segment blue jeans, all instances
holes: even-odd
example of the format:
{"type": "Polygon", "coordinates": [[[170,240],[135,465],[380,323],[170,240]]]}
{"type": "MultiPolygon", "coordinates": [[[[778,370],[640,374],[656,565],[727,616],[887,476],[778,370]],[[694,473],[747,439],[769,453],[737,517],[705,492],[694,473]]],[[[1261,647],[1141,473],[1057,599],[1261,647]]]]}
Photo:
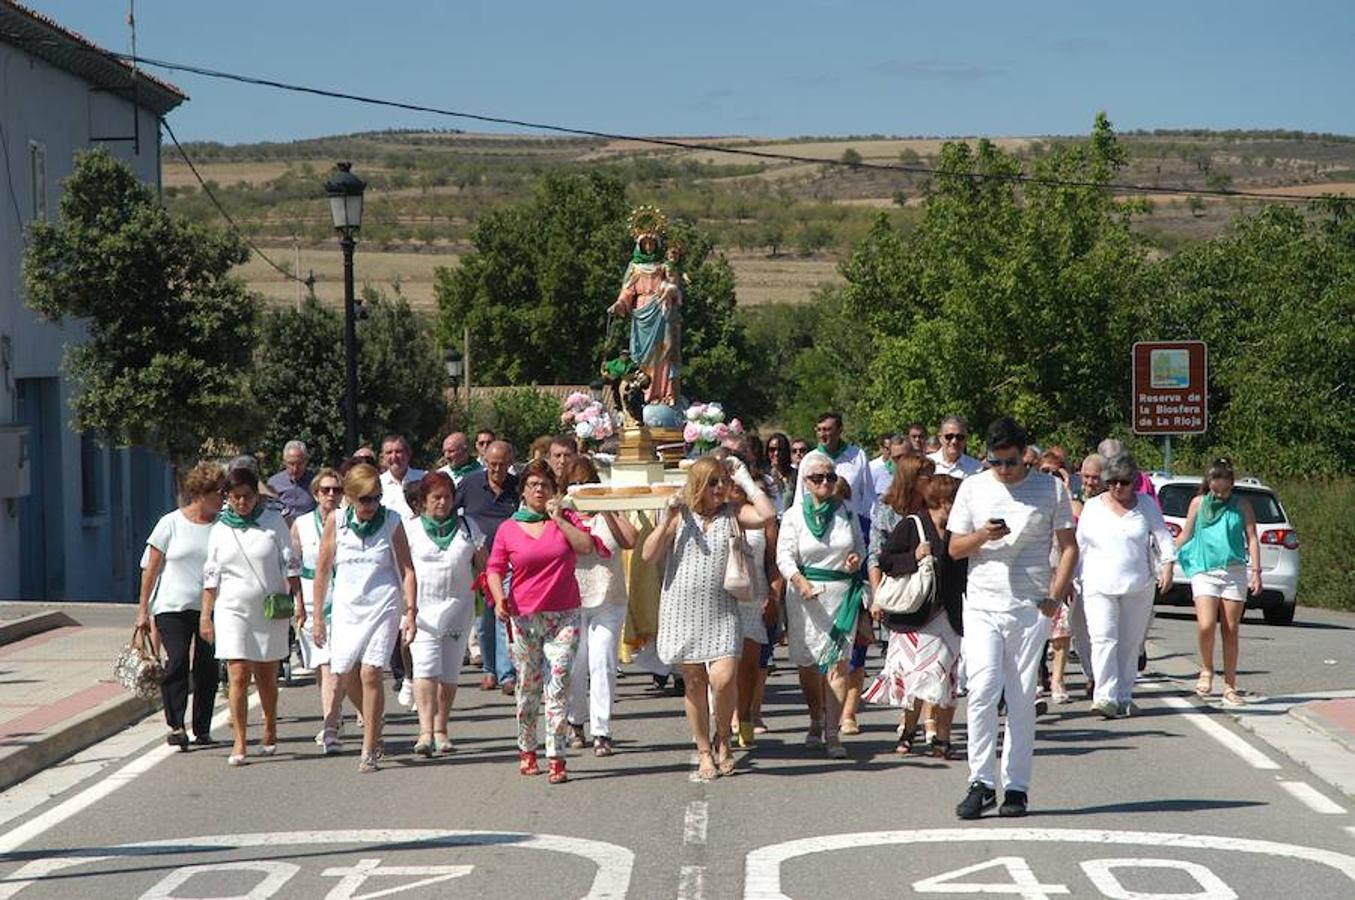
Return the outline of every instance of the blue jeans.
{"type": "Polygon", "coordinates": [[[486,603],[479,622],[479,628],[483,673],[495,675],[499,682],[515,681],[515,674],[508,644],[506,626],[495,617],[494,608],[486,603]],[[488,636],[492,634],[493,640],[488,636]]]}

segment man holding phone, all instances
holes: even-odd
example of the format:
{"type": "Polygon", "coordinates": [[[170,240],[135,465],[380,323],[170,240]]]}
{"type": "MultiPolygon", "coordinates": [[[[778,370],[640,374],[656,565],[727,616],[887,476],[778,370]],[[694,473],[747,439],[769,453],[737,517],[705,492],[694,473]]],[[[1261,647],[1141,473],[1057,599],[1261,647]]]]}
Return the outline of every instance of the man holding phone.
{"type": "Polygon", "coordinates": [[[951,557],[970,560],[964,615],[963,655],[967,674],[970,786],[956,813],[962,819],[975,819],[996,803],[996,750],[998,703],[1006,692],[1007,721],[1001,771],[1004,794],[999,816],[1026,815],[1035,733],[1035,701],[1039,667],[1052,616],[1067,594],[1078,556],[1069,493],[1062,480],[1026,468],[1022,460],[1028,441],[1025,431],[1010,418],[1001,418],[988,427],[988,471],[963,479],[948,522],[951,557]],[[1056,542],[1059,553],[1057,568],[1051,567],[1050,546],[1056,542]]]}

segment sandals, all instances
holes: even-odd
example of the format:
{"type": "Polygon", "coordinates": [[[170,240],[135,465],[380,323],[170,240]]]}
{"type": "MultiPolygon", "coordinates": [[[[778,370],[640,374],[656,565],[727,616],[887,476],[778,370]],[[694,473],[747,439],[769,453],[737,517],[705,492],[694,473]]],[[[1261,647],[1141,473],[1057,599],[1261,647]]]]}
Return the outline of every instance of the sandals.
{"type": "Polygon", "coordinates": [[[434,748],[438,754],[444,754],[453,752],[455,748],[453,743],[445,732],[434,732],[434,748]]]}
{"type": "Polygon", "coordinates": [[[735,771],[735,761],[730,746],[730,740],[728,734],[721,738],[717,739],[718,756],[717,767],[718,771],[721,776],[732,776],[735,771]]]}
{"type": "Polygon", "coordinates": [[[949,761],[955,759],[954,751],[950,740],[944,740],[934,737],[930,743],[930,754],[932,758],[940,759],[949,761]]]}
{"type": "Polygon", "coordinates": [[[1212,694],[1213,672],[1201,672],[1194,687],[1194,691],[1197,696],[1203,698],[1207,698],[1212,694]]]}
{"type": "Polygon", "coordinates": [[[548,783],[553,785],[568,782],[568,777],[566,769],[566,760],[562,757],[553,757],[548,759],[548,783]]]}
{"type": "Polygon", "coordinates": [[[698,779],[705,782],[709,782],[715,780],[718,776],[718,772],[712,755],[710,751],[698,751],[698,761],[697,775],[698,779]]]}
{"type": "Polygon", "coordinates": [[[804,746],[812,748],[822,747],[824,743],[824,736],[825,724],[823,719],[811,719],[810,727],[804,739],[804,746]]]}
{"type": "Polygon", "coordinates": [[[528,776],[540,775],[540,771],[537,754],[535,751],[519,751],[519,771],[521,775],[528,776]]]}
{"type": "Polygon", "coordinates": [[[583,725],[576,725],[571,723],[568,727],[568,736],[566,742],[568,748],[573,749],[581,749],[586,746],[585,732],[583,725]]]}
{"type": "Polygon", "coordinates": [[[1231,707],[1238,707],[1245,706],[1246,702],[1242,697],[1239,691],[1233,686],[1226,686],[1225,690],[1222,695],[1223,705],[1231,707]]]}
{"type": "Polygon", "coordinates": [[[417,756],[425,758],[430,758],[433,754],[433,746],[431,738],[421,735],[413,747],[413,753],[417,756]]]}
{"type": "Polygon", "coordinates": [[[379,769],[376,755],[365,753],[361,755],[358,769],[359,773],[365,774],[377,772],[379,769]]]}
{"type": "Polygon", "coordinates": [[[895,749],[899,755],[906,757],[912,754],[912,743],[910,739],[905,737],[900,737],[895,749]]]}
{"type": "Polygon", "coordinates": [[[840,728],[840,733],[844,735],[859,735],[861,731],[858,721],[855,717],[849,717],[842,720],[840,728]]]}
{"type": "Polygon", "coordinates": [[[595,757],[607,757],[612,756],[615,752],[610,737],[599,736],[594,739],[593,746],[593,750],[595,757]]]}

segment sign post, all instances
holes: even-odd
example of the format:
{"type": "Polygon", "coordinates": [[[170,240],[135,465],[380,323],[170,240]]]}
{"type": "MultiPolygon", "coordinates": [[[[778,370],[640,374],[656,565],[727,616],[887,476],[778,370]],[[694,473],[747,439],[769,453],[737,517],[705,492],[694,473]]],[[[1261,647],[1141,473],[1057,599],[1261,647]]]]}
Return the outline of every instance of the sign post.
{"type": "Polygon", "coordinates": [[[1135,434],[1161,436],[1163,440],[1164,469],[1171,471],[1171,438],[1175,435],[1204,434],[1207,428],[1208,386],[1207,347],[1203,341],[1143,341],[1134,344],[1132,350],[1133,394],[1131,413],[1132,430],[1135,434]]]}

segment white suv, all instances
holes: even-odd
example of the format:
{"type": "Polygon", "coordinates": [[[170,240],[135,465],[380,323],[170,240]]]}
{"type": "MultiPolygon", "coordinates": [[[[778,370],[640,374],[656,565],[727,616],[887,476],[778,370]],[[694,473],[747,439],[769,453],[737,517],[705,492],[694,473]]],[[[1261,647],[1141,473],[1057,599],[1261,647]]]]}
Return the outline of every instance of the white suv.
{"type": "MultiPolygon", "coordinates": [[[[1298,534],[1272,488],[1254,477],[1242,477],[1235,482],[1234,492],[1249,503],[1255,515],[1262,559],[1262,591],[1260,595],[1248,594],[1247,606],[1261,609],[1267,624],[1291,624],[1295,614],[1300,567],[1298,534]]],[[[1180,476],[1157,472],[1150,474],[1168,526],[1174,536],[1179,535],[1186,519],[1191,499],[1198,493],[1201,479],[1197,476],[1180,476]]],[[[1175,570],[1173,588],[1161,601],[1187,603],[1191,601],[1189,580],[1178,565],[1175,570]]]]}

